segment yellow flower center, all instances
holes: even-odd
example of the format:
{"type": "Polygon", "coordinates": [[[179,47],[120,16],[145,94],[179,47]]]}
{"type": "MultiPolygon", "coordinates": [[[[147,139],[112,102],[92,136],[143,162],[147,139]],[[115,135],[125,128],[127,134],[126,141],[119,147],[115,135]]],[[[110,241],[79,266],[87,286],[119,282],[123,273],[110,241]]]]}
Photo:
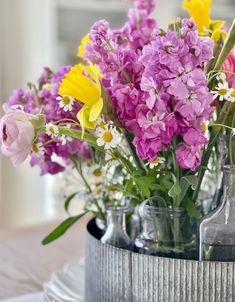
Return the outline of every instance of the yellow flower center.
{"type": "Polygon", "coordinates": [[[47,83],[48,84],[44,84],[42,88],[44,89],[42,90],[48,90],[48,92],[51,88],[51,84],[47,83]]]}
{"type": "Polygon", "coordinates": [[[99,169],[95,169],[93,172],[93,175],[97,177],[100,177],[102,174],[101,169],[97,168],[99,169]]]}
{"type": "Polygon", "coordinates": [[[227,93],[227,90],[223,88],[219,90],[218,89],[218,94],[223,96],[224,95],[228,94],[227,93]]]}
{"type": "Polygon", "coordinates": [[[101,193],[101,189],[97,188],[96,191],[96,193],[97,195],[101,193]]]}
{"type": "Polygon", "coordinates": [[[38,153],[39,151],[39,149],[37,145],[35,144],[33,144],[32,147],[32,149],[34,153],[38,153]]]}
{"type": "Polygon", "coordinates": [[[154,165],[159,163],[159,159],[158,158],[156,159],[155,160],[151,162],[151,164],[155,164],[154,165]]]}
{"type": "Polygon", "coordinates": [[[112,141],[113,137],[112,133],[108,131],[104,132],[104,133],[102,137],[104,141],[104,142],[109,143],[112,141]]]}
{"type": "Polygon", "coordinates": [[[54,128],[52,127],[50,127],[49,130],[52,134],[55,134],[54,128]]]}
{"type": "Polygon", "coordinates": [[[70,104],[70,100],[69,97],[65,96],[64,95],[63,100],[64,105],[69,105],[70,104]]]}
{"type": "Polygon", "coordinates": [[[202,122],[201,127],[202,131],[205,132],[206,132],[207,129],[206,124],[205,122],[202,122]]]}
{"type": "Polygon", "coordinates": [[[105,125],[104,121],[101,121],[99,125],[100,128],[105,129],[105,125]]]}
{"type": "Polygon", "coordinates": [[[235,97],[235,91],[234,89],[231,93],[231,96],[234,97],[235,97]]]}

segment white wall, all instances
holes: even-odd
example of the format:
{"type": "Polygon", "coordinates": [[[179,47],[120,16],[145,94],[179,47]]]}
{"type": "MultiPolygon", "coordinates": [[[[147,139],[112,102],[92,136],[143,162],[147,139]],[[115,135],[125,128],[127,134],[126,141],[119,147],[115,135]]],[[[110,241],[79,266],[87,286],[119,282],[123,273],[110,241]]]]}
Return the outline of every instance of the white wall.
{"type": "MultiPolygon", "coordinates": [[[[53,1],[47,0],[0,0],[0,31],[1,29],[0,66],[0,96],[2,102],[7,99],[13,89],[19,87],[24,87],[28,81],[35,81],[44,65],[53,66],[57,64],[54,50],[55,46],[55,39],[54,34],[55,26],[53,26],[54,18],[53,1]]],[[[42,219],[47,219],[50,214],[47,210],[46,204],[45,189],[46,178],[40,178],[38,169],[31,169],[26,162],[20,168],[14,169],[7,158],[1,157],[0,159],[2,164],[1,171],[1,191],[0,206],[0,225],[7,227],[19,226],[23,224],[39,223],[42,219]]]]}

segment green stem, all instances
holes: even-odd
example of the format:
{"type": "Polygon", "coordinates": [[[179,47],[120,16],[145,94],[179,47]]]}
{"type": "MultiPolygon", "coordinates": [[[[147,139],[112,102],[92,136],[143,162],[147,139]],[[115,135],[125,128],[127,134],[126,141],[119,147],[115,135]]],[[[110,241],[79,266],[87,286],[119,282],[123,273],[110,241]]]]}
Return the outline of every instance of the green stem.
{"type": "Polygon", "coordinates": [[[132,141],[129,134],[125,131],[123,131],[124,136],[130,150],[131,154],[132,155],[137,168],[141,170],[147,171],[146,170],[143,164],[137,155],[135,149],[134,144],[133,146],[132,141]]]}
{"type": "Polygon", "coordinates": [[[224,43],[224,45],[222,49],[214,67],[214,70],[220,69],[220,68],[225,60],[229,53],[232,49],[234,47],[235,35],[235,19],[234,19],[231,27],[230,28],[229,32],[224,43]]]}

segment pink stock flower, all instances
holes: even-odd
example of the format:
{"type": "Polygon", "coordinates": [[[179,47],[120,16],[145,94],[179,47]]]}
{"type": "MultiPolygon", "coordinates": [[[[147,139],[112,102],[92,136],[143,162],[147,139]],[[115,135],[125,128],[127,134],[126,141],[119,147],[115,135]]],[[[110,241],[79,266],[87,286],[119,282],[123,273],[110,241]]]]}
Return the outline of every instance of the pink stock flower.
{"type": "Polygon", "coordinates": [[[194,172],[199,165],[201,160],[202,148],[197,146],[191,145],[193,146],[188,146],[184,144],[182,144],[178,146],[176,152],[176,159],[181,168],[186,169],[190,169],[194,172]]]}
{"type": "Polygon", "coordinates": [[[1,118],[0,123],[0,134],[1,150],[3,154],[11,158],[12,163],[16,167],[20,165],[27,157],[30,153],[34,137],[34,127],[30,121],[29,116],[24,111],[19,108],[12,108],[4,106],[5,115],[1,118]]]}
{"type": "Polygon", "coordinates": [[[224,70],[226,74],[227,80],[228,83],[230,87],[235,87],[235,47],[230,53],[226,59],[222,67],[222,70],[224,70]]]}

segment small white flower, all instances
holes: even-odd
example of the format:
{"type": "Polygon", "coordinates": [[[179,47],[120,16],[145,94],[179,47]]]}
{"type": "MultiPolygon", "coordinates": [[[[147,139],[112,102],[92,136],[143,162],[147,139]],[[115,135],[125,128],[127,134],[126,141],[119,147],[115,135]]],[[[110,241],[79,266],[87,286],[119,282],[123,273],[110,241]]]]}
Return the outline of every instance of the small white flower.
{"type": "Polygon", "coordinates": [[[235,128],[232,128],[232,136],[234,136],[235,134],[235,128]]]}
{"type": "Polygon", "coordinates": [[[217,99],[215,98],[219,97],[219,101],[229,100],[228,99],[230,94],[229,91],[230,90],[228,86],[228,83],[226,82],[222,82],[224,83],[218,83],[217,87],[215,87],[216,90],[211,92],[214,94],[214,95],[213,99],[217,99]]]}
{"type": "MultiPolygon", "coordinates": [[[[61,140],[61,145],[66,145],[68,141],[69,142],[70,142],[74,139],[70,137],[65,135],[61,135],[59,138],[60,142],[61,140]]],[[[70,129],[71,127],[71,125],[69,124],[65,126],[67,127],[66,128],[70,129]]]]}
{"type": "Polygon", "coordinates": [[[59,101],[59,106],[61,109],[62,107],[65,112],[70,111],[72,111],[73,107],[74,99],[72,97],[64,95],[65,96],[59,96],[55,99],[58,101],[59,101]]]}
{"type": "Polygon", "coordinates": [[[38,157],[41,157],[44,153],[44,148],[42,144],[40,143],[36,143],[32,145],[32,153],[38,157]]]}
{"type": "Polygon", "coordinates": [[[98,146],[104,146],[104,149],[107,150],[112,148],[116,148],[119,143],[120,143],[121,139],[121,137],[119,133],[115,127],[106,124],[104,128],[105,129],[99,128],[97,132],[96,130],[97,137],[98,135],[97,142],[98,146]]]}
{"type": "Polygon", "coordinates": [[[59,134],[59,130],[58,126],[57,126],[50,122],[51,123],[46,124],[46,134],[51,137],[53,138],[58,136],[59,134]]]}
{"type": "Polygon", "coordinates": [[[165,163],[165,159],[162,157],[158,157],[158,158],[152,161],[153,162],[149,162],[145,165],[149,165],[149,168],[152,169],[153,169],[159,165],[165,163]]]}
{"type": "Polygon", "coordinates": [[[219,72],[216,77],[217,80],[220,81],[225,82],[226,81],[226,77],[225,73],[221,72],[219,72]]]}
{"type": "Polygon", "coordinates": [[[234,90],[233,88],[229,90],[229,96],[228,101],[233,102],[235,102],[235,88],[234,90]]]}

